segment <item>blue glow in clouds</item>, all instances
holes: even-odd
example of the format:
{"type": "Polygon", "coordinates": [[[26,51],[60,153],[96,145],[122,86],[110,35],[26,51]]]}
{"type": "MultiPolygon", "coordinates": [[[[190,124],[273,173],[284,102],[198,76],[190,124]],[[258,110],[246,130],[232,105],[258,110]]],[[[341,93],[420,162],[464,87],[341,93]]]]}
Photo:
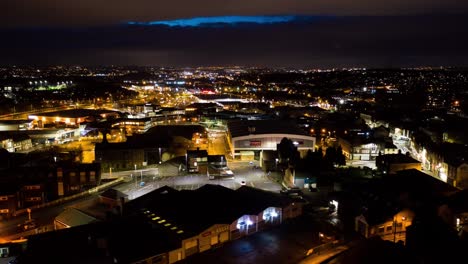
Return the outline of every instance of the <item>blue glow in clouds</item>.
{"type": "Polygon", "coordinates": [[[266,24],[285,23],[294,21],[299,18],[296,16],[219,16],[217,17],[199,17],[183,19],[169,20],[161,21],[139,22],[127,22],[127,24],[132,25],[152,26],[153,25],[165,25],[171,27],[203,27],[216,26],[221,24],[232,25],[243,23],[266,24]]]}

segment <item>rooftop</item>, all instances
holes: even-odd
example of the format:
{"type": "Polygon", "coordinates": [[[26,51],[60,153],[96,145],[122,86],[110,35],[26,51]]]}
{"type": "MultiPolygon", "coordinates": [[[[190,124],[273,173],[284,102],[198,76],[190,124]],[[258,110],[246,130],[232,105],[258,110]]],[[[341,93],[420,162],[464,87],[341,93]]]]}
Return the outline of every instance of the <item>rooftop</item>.
{"type": "Polygon", "coordinates": [[[229,189],[220,185],[213,185],[207,184],[196,190],[190,191],[186,190],[178,191],[166,186],[152,192],[125,204],[124,213],[129,214],[145,214],[148,221],[161,228],[171,230],[175,235],[179,235],[183,237],[189,237],[205,230],[215,224],[230,224],[242,216],[248,214],[256,214],[269,207],[281,207],[290,203],[291,199],[280,194],[244,186],[236,190],[229,189]]]}
{"type": "Polygon", "coordinates": [[[287,120],[241,120],[239,121],[232,121],[228,123],[228,127],[232,137],[237,137],[246,136],[252,134],[282,134],[303,135],[307,135],[304,131],[297,126],[294,122],[287,120]]]}
{"type": "Polygon", "coordinates": [[[421,162],[409,156],[402,154],[385,154],[387,155],[382,155],[378,157],[381,161],[391,164],[411,163],[421,163],[421,162]]]}
{"type": "Polygon", "coordinates": [[[95,109],[71,109],[69,110],[65,110],[49,112],[46,112],[35,114],[35,116],[46,116],[53,117],[58,116],[62,117],[75,118],[83,117],[100,115],[110,113],[118,113],[118,112],[110,110],[105,110],[99,109],[93,110],[95,109]]]}

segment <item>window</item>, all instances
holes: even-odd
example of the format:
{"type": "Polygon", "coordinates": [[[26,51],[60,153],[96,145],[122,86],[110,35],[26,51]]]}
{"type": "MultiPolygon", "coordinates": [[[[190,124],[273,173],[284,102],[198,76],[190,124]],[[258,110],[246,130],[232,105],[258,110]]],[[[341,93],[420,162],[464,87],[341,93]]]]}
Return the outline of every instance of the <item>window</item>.
{"type": "Polygon", "coordinates": [[[387,226],[386,229],[387,232],[392,231],[392,226],[387,226]]]}
{"type": "Polygon", "coordinates": [[[379,227],[378,229],[378,233],[384,233],[384,229],[385,231],[384,227],[379,227]]]}
{"type": "Polygon", "coordinates": [[[95,175],[96,177],[95,173],[96,175],[95,171],[90,171],[90,181],[92,182],[96,181],[96,178],[95,175]]]}
{"type": "Polygon", "coordinates": [[[0,196],[0,201],[3,201],[8,200],[8,196],[0,196]]]}
{"type": "Polygon", "coordinates": [[[80,172],[80,183],[85,183],[86,181],[86,172],[80,172]]]}
{"type": "Polygon", "coordinates": [[[27,185],[29,186],[24,186],[24,189],[27,190],[40,190],[41,186],[40,188],[40,185],[27,185]]]}

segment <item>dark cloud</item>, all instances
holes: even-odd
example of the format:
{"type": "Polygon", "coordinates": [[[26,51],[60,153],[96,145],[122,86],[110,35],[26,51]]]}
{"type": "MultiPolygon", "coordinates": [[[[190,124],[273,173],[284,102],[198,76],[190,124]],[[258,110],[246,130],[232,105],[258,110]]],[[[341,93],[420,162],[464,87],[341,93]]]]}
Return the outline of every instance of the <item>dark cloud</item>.
{"type": "Polygon", "coordinates": [[[108,25],[130,20],[143,21],[160,20],[204,16],[243,15],[264,15],[281,14],[304,15],[385,15],[463,12],[468,11],[468,2],[457,0],[388,0],[384,1],[368,0],[131,0],[5,0],[0,2],[0,26],[5,27],[55,26],[59,27],[70,25],[108,25]]]}
{"type": "Polygon", "coordinates": [[[464,65],[468,60],[468,29],[460,25],[468,25],[468,16],[460,15],[426,15],[424,16],[407,16],[337,17],[305,23],[295,23],[268,25],[242,25],[234,27],[210,28],[171,28],[163,26],[144,27],[123,25],[115,26],[62,28],[8,29],[0,30],[4,40],[0,44],[0,64],[101,64],[181,66],[216,65],[238,65],[312,67],[332,67],[353,66],[376,67],[391,67],[430,65],[464,65]]]}

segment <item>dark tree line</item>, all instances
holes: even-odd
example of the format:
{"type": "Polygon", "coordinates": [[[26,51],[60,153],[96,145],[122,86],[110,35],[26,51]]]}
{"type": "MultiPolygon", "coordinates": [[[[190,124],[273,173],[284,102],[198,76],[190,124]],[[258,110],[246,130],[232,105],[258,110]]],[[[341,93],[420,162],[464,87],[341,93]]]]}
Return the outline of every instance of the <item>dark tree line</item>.
{"type": "Polygon", "coordinates": [[[341,166],[346,165],[345,157],[342,150],[341,146],[335,147],[328,147],[325,152],[325,155],[322,148],[320,148],[315,151],[308,151],[304,158],[300,158],[299,151],[298,153],[297,148],[290,139],[283,138],[277,148],[279,159],[279,164],[284,166],[286,165],[296,167],[297,169],[306,171],[312,174],[317,174],[323,171],[327,171],[332,170],[337,166],[341,166]]]}

